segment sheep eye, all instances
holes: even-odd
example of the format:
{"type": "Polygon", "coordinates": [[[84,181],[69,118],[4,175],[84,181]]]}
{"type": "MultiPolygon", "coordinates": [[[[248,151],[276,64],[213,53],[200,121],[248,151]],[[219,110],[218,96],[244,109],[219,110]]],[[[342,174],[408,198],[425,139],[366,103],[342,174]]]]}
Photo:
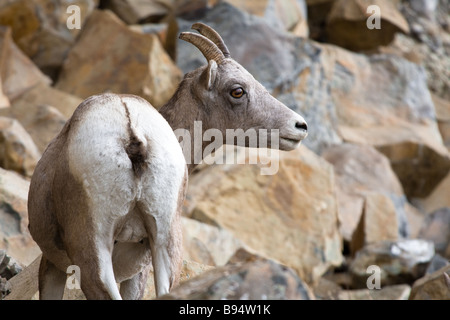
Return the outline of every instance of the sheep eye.
{"type": "Polygon", "coordinates": [[[230,92],[230,94],[232,97],[237,99],[242,97],[245,93],[244,89],[241,87],[234,89],[230,92]]]}

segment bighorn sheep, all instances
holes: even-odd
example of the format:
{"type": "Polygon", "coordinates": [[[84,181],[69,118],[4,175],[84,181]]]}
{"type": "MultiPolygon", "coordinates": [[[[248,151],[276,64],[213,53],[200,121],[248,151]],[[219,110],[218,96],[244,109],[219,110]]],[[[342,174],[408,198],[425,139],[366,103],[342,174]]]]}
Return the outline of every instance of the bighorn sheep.
{"type": "Polygon", "coordinates": [[[164,294],[177,283],[182,259],[182,244],[180,220],[180,208],[185,197],[188,174],[195,167],[195,163],[186,163],[182,150],[173,130],[180,128],[192,131],[194,121],[202,121],[204,130],[215,128],[225,133],[227,128],[256,129],[278,129],[280,134],[279,149],[292,150],[306,137],[307,129],[304,119],[277,100],[238,63],[231,58],[228,49],[216,31],[201,23],[196,23],[191,27],[200,33],[182,32],[180,38],[193,44],[202,52],[209,64],[186,74],[173,97],[158,111],[142,98],[133,95],[103,94],[88,98],[78,106],[57,137],[49,144],[37,166],[31,181],[28,204],[30,233],[43,252],[39,273],[40,299],[62,299],[66,280],[66,271],[69,265],[78,265],[81,275],[81,288],[88,299],[142,299],[149,267],[153,265],[157,296],[164,294]]]}

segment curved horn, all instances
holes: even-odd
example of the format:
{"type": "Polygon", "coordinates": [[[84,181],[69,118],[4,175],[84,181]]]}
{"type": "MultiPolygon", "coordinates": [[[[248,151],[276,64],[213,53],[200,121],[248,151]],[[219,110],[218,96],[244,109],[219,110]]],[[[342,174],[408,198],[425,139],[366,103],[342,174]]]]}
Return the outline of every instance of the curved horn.
{"type": "Polygon", "coordinates": [[[221,36],[213,29],[209,26],[200,22],[198,22],[193,24],[191,28],[198,31],[198,32],[214,42],[224,55],[225,58],[230,58],[230,53],[221,36]]]}
{"type": "Polygon", "coordinates": [[[197,47],[208,61],[213,60],[219,64],[225,57],[221,50],[210,40],[203,35],[190,32],[181,32],[179,38],[183,40],[191,43],[197,47]]]}

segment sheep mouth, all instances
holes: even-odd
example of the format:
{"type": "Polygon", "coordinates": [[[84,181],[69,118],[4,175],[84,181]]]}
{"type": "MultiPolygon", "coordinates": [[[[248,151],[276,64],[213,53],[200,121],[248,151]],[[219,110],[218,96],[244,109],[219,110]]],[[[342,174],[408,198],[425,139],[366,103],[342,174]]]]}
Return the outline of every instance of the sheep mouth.
{"type": "Polygon", "coordinates": [[[299,143],[303,140],[302,139],[298,138],[292,138],[282,137],[279,139],[295,144],[299,143]]]}
{"type": "Polygon", "coordinates": [[[279,149],[282,150],[288,151],[296,149],[300,144],[303,139],[298,138],[286,137],[280,137],[279,149]]]}

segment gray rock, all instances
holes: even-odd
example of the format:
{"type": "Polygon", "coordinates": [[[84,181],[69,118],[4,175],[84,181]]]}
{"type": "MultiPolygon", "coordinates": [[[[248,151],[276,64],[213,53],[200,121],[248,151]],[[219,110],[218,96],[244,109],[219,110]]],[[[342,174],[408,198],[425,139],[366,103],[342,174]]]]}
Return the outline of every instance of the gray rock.
{"type": "Polygon", "coordinates": [[[450,264],[449,260],[443,257],[439,254],[435,254],[431,260],[426,270],[426,274],[430,274],[433,273],[438,270],[449,265],[450,265],[450,264]]]}
{"type": "Polygon", "coordinates": [[[409,240],[389,241],[381,241],[366,246],[357,253],[349,268],[350,273],[352,276],[354,288],[365,288],[367,285],[367,281],[371,273],[368,273],[368,267],[373,265],[380,268],[380,282],[381,286],[405,283],[409,283],[421,277],[425,274],[426,267],[434,255],[434,246],[431,241],[416,239],[407,239],[409,240]]]}
{"type": "Polygon", "coordinates": [[[271,260],[261,259],[244,263],[230,264],[210,270],[190,280],[183,283],[166,295],[160,298],[166,300],[176,299],[203,300],[289,300],[314,300],[314,295],[309,287],[290,269],[271,260]]]}

